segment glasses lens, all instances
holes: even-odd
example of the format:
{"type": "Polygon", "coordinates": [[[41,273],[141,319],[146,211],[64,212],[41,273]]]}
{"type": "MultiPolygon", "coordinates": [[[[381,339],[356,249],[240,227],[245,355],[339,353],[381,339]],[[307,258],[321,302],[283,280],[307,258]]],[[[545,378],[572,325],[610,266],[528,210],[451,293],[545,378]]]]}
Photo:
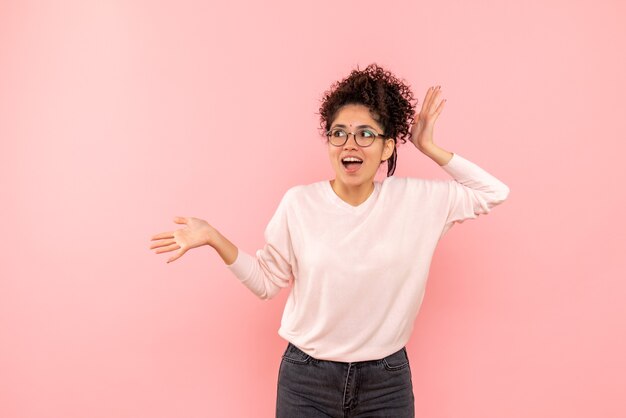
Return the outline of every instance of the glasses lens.
{"type": "Polygon", "coordinates": [[[373,132],[369,130],[364,129],[362,130],[357,131],[356,136],[356,141],[359,146],[366,147],[372,144],[376,137],[376,136],[373,132]]]}
{"type": "Polygon", "coordinates": [[[334,129],[329,132],[328,137],[330,142],[334,145],[339,146],[343,145],[346,141],[346,133],[344,130],[340,129],[334,129]]]}

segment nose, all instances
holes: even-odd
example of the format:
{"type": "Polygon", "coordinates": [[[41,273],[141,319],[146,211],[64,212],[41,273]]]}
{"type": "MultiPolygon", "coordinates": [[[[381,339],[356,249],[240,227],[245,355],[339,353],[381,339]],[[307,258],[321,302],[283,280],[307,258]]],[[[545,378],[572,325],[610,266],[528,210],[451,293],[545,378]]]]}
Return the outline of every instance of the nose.
{"type": "Polygon", "coordinates": [[[349,148],[350,146],[353,150],[354,149],[358,147],[358,145],[356,142],[356,134],[354,133],[347,133],[347,140],[345,144],[344,143],[344,148],[349,148]],[[352,137],[352,144],[350,144],[350,137],[352,137]]]}

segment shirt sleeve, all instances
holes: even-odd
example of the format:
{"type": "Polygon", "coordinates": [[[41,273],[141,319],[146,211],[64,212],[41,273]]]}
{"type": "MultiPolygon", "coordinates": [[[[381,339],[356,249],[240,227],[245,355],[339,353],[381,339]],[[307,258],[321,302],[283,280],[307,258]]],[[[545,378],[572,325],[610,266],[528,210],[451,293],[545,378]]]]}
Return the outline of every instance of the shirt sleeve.
{"type": "Polygon", "coordinates": [[[482,214],[488,214],[494,206],[499,205],[507,199],[510,191],[509,187],[501,181],[474,163],[453,152],[453,158],[445,165],[441,167],[455,179],[448,181],[448,210],[442,235],[450,229],[456,222],[461,223],[465,220],[475,218],[482,214]]]}
{"type": "Polygon", "coordinates": [[[271,299],[283,288],[289,286],[293,280],[292,267],[294,256],[290,234],[287,214],[292,194],[290,189],[283,197],[276,211],[267,226],[264,234],[266,243],[262,249],[257,250],[255,256],[238,249],[237,259],[227,267],[242,283],[261,299],[271,299]]]}

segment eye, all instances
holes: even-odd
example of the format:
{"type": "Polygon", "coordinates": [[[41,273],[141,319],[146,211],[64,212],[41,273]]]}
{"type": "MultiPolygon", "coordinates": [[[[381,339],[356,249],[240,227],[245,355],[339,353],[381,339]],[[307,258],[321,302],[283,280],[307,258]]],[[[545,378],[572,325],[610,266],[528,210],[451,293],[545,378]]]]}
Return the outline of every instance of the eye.
{"type": "Polygon", "coordinates": [[[360,131],[359,132],[359,136],[363,138],[370,138],[375,136],[376,135],[372,132],[368,130],[362,130],[360,131]]]}
{"type": "Polygon", "coordinates": [[[342,137],[346,135],[345,131],[344,131],[341,129],[335,129],[331,131],[331,136],[338,137],[342,137]]]}

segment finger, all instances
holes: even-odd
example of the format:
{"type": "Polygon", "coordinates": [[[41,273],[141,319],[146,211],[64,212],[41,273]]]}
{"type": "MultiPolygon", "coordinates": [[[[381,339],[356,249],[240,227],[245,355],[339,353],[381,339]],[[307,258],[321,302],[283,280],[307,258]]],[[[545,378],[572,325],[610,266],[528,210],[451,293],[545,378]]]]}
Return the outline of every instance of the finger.
{"type": "Polygon", "coordinates": [[[429,107],[432,96],[434,92],[434,86],[431,86],[427,91],[426,95],[422,104],[421,110],[425,110],[429,107]]]}
{"type": "Polygon", "coordinates": [[[155,235],[151,238],[151,242],[152,241],[159,239],[163,239],[174,238],[174,231],[168,231],[170,232],[165,232],[155,235]]]}
{"type": "Polygon", "coordinates": [[[419,121],[420,117],[423,113],[422,113],[428,100],[429,99],[432,87],[428,89],[420,107],[420,110],[416,113],[416,117],[415,118],[414,123],[417,123],[419,121]]]}
{"type": "Polygon", "coordinates": [[[432,114],[434,109],[435,109],[434,105],[437,101],[441,92],[441,90],[440,86],[437,86],[433,92],[429,105],[428,112],[430,114],[432,114]]]}
{"type": "Polygon", "coordinates": [[[429,113],[433,101],[436,95],[438,90],[438,86],[432,86],[429,90],[428,100],[425,100],[424,109],[429,113]]]}
{"type": "Polygon", "coordinates": [[[167,263],[173,262],[174,261],[179,258],[183,255],[185,251],[181,251],[169,259],[168,259],[167,263]]]}
{"type": "Polygon", "coordinates": [[[150,246],[150,249],[160,248],[161,247],[173,244],[174,242],[175,244],[175,240],[162,240],[162,241],[154,243],[150,246]]]}
{"type": "Polygon", "coordinates": [[[187,218],[183,217],[174,217],[174,222],[181,224],[187,224],[188,220],[187,218]]]}
{"type": "Polygon", "coordinates": [[[444,106],[447,101],[447,99],[443,99],[438,106],[435,112],[434,116],[438,117],[441,112],[442,111],[444,106]]]}
{"type": "Polygon", "coordinates": [[[162,248],[156,250],[155,253],[158,254],[166,252],[168,252],[180,249],[181,247],[177,244],[172,244],[172,245],[162,248]]]}

